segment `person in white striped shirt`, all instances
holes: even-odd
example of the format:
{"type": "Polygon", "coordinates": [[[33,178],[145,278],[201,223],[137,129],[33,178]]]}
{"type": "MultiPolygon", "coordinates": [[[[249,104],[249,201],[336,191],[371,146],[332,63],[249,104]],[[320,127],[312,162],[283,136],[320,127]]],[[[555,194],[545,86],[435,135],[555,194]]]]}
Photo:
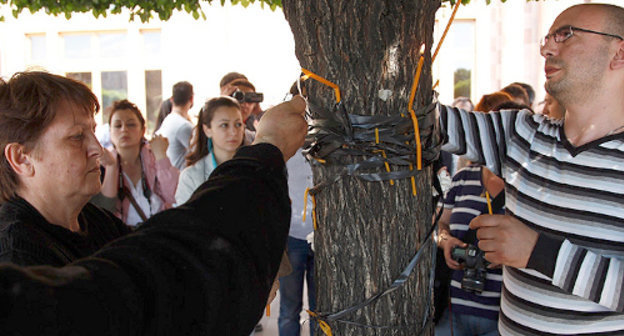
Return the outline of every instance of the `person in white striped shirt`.
{"type": "Polygon", "coordinates": [[[504,265],[499,331],[503,335],[624,335],[624,37],[624,8],[614,5],[584,4],[568,8],[557,17],[541,45],[541,53],[545,59],[546,89],[567,111],[564,120],[557,121],[522,110],[506,110],[488,113],[470,112],[440,105],[441,128],[448,138],[443,150],[465,155],[471,161],[482,163],[505,180],[506,202],[506,215],[482,215],[472,221],[470,227],[477,230],[478,244],[490,262],[504,265]]]}

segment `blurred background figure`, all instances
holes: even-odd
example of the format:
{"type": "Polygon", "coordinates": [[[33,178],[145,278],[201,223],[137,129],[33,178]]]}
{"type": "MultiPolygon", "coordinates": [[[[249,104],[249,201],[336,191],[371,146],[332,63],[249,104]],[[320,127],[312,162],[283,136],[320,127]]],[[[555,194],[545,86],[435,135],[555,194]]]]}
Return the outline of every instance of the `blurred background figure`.
{"type": "Polygon", "coordinates": [[[105,168],[105,173],[101,193],[92,201],[114,213],[128,225],[137,225],[158,212],[171,207],[175,201],[174,196],[179,175],[178,169],[173,167],[166,155],[168,143],[166,138],[156,135],[148,144],[145,140],[145,120],[136,105],[126,100],[114,102],[110,117],[112,148],[103,155],[102,162],[105,168]]]}
{"type": "Polygon", "coordinates": [[[519,82],[515,82],[511,84],[514,85],[518,85],[522,87],[525,91],[527,93],[528,99],[528,104],[526,104],[532,108],[530,109],[534,109],[534,105],[536,93],[532,86],[526,83],[519,82]]]}
{"type": "Polygon", "coordinates": [[[164,119],[157,133],[168,139],[169,145],[167,149],[167,156],[171,162],[171,164],[180,170],[185,167],[185,158],[188,152],[193,125],[190,120],[188,112],[192,108],[194,95],[193,87],[189,82],[183,81],[175,84],[172,89],[172,111],[164,119]]]}
{"type": "Polygon", "coordinates": [[[225,96],[209,99],[200,110],[191,145],[191,151],[186,159],[186,168],[181,172],[175,196],[176,205],[180,205],[186,202],[197,188],[206,181],[214,169],[220,164],[232,158],[243,142],[245,128],[243,123],[240,105],[235,99],[225,96]]]}
{"type": "Polygon", "coordinates": [[[564,118],[565,114],[565,110],[555,98],[550,95],[551,94],[546,93],[544,100],[541,104],[544,104],[542,109],[541,114],[545,115],[552,119],[559,120],[564,118]]]}
{"type": "Polygon", "coordinates": [[[173,105],[172,102],[172,98],[169,98],[162,101],[159,107],[158,114],[154,130],[154,135],[159,130],[165,118],[171,113],[173,105]]]}
{"type": "Polygon", "coordinates": [[[526,91],[521,85],[515,84],[511,84],[499,90],[502,92],[508,93],[513,101],[519,104],[523,104],[528,106],[532,105],[530,103],[529,97],[526,91]]]}

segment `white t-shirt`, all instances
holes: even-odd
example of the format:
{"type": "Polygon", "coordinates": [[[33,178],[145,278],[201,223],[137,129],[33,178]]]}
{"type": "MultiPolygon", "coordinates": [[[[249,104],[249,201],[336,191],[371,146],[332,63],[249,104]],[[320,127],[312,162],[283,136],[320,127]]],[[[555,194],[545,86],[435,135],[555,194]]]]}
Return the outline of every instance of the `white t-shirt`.
{"type": "MultiPolygon", "coordinates": [[[[157,213],[161,206],[161,201],[157,195],[153,191],[150,198],[151,202],[151,206],[144,194],[143,189],[142,183],[142,179],[139,180],[135,186],[125,172],[123,174],[129,188],[130,192],[142,210],[145,215],[149,218],[153,214],[157,213]]],[[[143,221],[133,205],[130,203],[127,217],[126,224],[131,226],[135,226],[143,221]]]]}
{"type": "Polygon", "coordinates": [[[169,145],[166,154],[173,166],[181,170],[185,167],[185,158],[188,152],[193,127],[192,123],[177,113],[172,112],[164,119],[162,124],[157,133],[167,138],[169,142],[169,145]]]}

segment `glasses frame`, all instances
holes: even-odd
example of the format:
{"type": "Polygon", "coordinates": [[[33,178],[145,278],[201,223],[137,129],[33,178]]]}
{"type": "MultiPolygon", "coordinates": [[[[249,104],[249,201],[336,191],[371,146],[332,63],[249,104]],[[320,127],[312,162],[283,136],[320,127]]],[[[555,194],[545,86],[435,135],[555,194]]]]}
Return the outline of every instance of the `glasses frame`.
{"type": "Polygon", "coordinates": [[[624,37],[614,34],[606,33],[568,25],[563,27],[559,28],[553,32],[546,35],[541,39],[540,44],[543,48],[551,37],[552,37],[555,43],[562,43],[574,36],[574,31],[578,31],[588,33],[610,37],[615,38],[620,40],[624,40],[624,37]],[[563,37],[557,37],[563,34],[567,30],[569,30],[569,34],[563,37]]]}

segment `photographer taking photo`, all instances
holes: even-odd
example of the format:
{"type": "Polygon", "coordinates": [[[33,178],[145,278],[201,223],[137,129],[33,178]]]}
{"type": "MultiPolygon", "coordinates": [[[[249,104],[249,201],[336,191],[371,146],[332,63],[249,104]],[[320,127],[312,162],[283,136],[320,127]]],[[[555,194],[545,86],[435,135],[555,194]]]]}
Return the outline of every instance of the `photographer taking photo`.
{"type": "MultiPolygon", "coordinates": [[[[488,263],[483,257],[483,253],[478,249],[475,231],[468,228],[471,220],[479,215],[489,213],[488,208],[492,207],[492,200],[496,197],[502,196],[503,181],[486,168],[472,163],[453,176],[453,181],[444,201],[444,209],[439,222],[438,245],[444,252],[446,264],[452,270],[450,286],[450,306],[436,328],[436,335],[470,336],[475,335],[498,335],[497,324],[500,299],[502,270],[498,267],[494,268],[487,267],[488,263]]],[[[504,213],[501,208],[493,209],[494,213],[504,213]]]]}

